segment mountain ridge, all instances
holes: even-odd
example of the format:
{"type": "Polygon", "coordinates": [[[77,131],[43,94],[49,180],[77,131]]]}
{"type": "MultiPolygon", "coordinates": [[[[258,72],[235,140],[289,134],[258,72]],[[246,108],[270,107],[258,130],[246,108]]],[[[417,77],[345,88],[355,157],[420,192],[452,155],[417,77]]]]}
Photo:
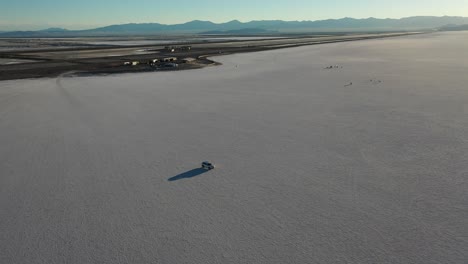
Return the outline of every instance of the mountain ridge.
{"type": "Polygon", "coordinates": [[[48,36],[52,37],[65,36],[100,36],[123,35],[187,34],[199,34],[205,32],[212,32],[217,31],[222,32],[237,31],[245,29],[254,29],[260,31],[273,31],[279,33],[306,33],[330,31],[366,31],[373,30],[390,31],[421,30],[438,29],[447,25],[461,25],[468,24],[468,17],[448,16],[439,17],[433,16],[415,16],[398,19],[388,18],[381,19],[372,17],[360,19],[348,17],[337,19],[331,19],[311,21],[310,20],[298,21],[268,20],[254,20],[247,22],[241,22],[237,20],[233,20],[223,23],[216,23],[209,21],[195,20],[179,24],[143,23],[132,23],[111,25],[92,29],[78,30],[70,30],[59,28],[51,28],[47,30],[31,31],[17,31],[0,33],[0,37],[29,37],[48,36]]]}

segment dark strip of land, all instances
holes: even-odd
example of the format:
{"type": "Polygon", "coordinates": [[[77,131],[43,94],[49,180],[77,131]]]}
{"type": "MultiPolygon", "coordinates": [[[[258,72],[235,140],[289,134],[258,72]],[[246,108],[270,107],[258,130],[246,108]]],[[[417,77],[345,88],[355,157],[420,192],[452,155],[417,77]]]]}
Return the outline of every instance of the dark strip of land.
{"type": "Polygon", "coordinates": [[[118,47],[112,46],[86,47],[21,51],[8,51],[0,52],[0,59],[26,60],[35,62],[0,65],[0,80],[7,80],[31,78],[54,77],[72,71],[78,74],[107,74],[150,71],[195,69],[218,64],[207,58],[227,54],[262,51],[276,49],[351,41],[393,37],[415,34],[420,34],[415,32],[405,33],[359,34],[339,36],[304,36],[259,40],[228,41],[213,43],[188,43],[182,45],[191,47],[188,49],[176,49],[172,50],[160,45],[146,45],[118,47]],[[170,62],[163,59],[172,58],[170,62]]]}

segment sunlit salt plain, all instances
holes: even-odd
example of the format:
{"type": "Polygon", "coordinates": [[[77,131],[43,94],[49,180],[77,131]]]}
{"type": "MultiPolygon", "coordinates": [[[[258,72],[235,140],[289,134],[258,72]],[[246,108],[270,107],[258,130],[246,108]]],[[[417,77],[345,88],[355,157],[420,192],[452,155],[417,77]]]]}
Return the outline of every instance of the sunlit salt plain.
{"type": "Polygon", "coordinates": [[[468,252],[468,33],[436,33],[415,36],[322,45],[218,57],[223,66],[190,71],[11,81],[0,83],[0,263],[347,263],[467,263],[468,252]],[[197,169],[203,160],[215,162],[217,169],[201,174],[197,169]]]}

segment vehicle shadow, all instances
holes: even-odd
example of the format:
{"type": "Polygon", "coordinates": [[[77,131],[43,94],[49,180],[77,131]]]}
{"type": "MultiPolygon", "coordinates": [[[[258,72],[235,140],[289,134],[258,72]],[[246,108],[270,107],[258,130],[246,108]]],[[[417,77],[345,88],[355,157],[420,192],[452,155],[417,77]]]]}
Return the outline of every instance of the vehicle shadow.
{"type": "Polygon", "coordinates": [[[191,170],[175,176],[168,179],[168,181],[170,181],[171,182],[180,180],[193,178],[201,175],[208,172],[208,171],[202,168],[197,168],[191,170]]]}

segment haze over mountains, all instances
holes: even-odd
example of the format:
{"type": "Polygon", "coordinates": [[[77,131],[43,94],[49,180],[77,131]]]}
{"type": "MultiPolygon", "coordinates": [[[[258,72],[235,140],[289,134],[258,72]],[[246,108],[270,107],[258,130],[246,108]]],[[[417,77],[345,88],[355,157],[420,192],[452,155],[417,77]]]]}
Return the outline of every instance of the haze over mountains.
{"type": "Polygon", "coordinates": [[[169,25],[155,23],[129,24],[113,25],[99,28],[84,30],[68,30],[60,28],[53,28],[37,31],[22,31],[6,32],[0,33],[0,37],[56,37],[79,36],[100,36],[133,35],[172,34],[263,34],[286,33],[326,32],[337,31],[387,31],[410,30],[439,29],[448,25],[453,26],[464,25],[468,24],[468,17],[449,17],[419,16],[399,19],[380,19],[376,18],[358,19],[350,18],[334,19],[314,21],[288,21],[274,20],[254,21],[243,23],[239,21],[235,20],[225,23],[215,23],[208,21],[203,21],[197,20],[181,24],[169,25]]]}
{"type": "Polygon", "coordinates": [[[466,25],[448,25],[441,28],[441,30],[446,31],[467,31],[468,29],[468,24],[464,24],[466,25]]]}

